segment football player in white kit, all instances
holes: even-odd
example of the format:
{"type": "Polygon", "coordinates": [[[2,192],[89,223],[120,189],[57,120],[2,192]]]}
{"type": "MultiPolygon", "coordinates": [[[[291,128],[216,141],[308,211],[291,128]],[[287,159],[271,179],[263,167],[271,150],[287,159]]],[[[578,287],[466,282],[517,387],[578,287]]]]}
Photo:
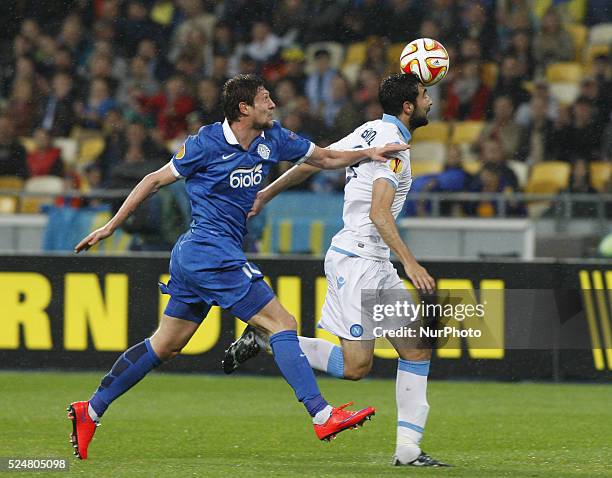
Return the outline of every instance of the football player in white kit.
{"type": "MultiPolygon", "coordinates": [[[[398,153],[395,158],[383,163],[365,161],[347,168],[343,215],[344,227],[334,237],[325,259],[325,272],[328,284],[328,291],[318,326],[339,337],[341,347],[321,338],[299,337],[300,345],[313,368],[339,378],[358,380],[367,375],[372,367],[375,342],[374,326],[371,316],[362,312],[362,290],[373,290],[382,294],[386,291],[404,291],[406,301],[411,299],[390,259],[390,249],[401,262],[408,277],[421,292],[433,292],[436,282],[417,261],[400,237],[395,221],[402,208],[412,182],[409,149],[398,153]]],[[[422,343],[415,347],[414,339],[387,337],[399,355],[396,384],[396,399],[398,411],[396,449],[392,464],[418,466],[448,466],[422,452],[420,445],[429,409],[425,393],[432,349],[422,343]]],[[[364,148],[392,143],[409,143],[413,130],[428,123],[427,115],[432,102],[418,76],[410,74],[395,74],[383,79],[379,91],[379,99],[384,112],[382,119],[368,122],[328,148],[340,150],[364,148]]],[[[254,327],[247,327],[241,338],[232,344],[225,354],[224,371],[230,373],[266,346],[263,336],[254,327]]],[[[259,193],[250,215],[258,214],[265,204],[282,191],[303,181],[320,169],[306,164],[302,164],[291,169],[259,193]]],[[[406,324],[406,318],[396,317],[380,324],[387,330],[395,330],[406,324]]]]}

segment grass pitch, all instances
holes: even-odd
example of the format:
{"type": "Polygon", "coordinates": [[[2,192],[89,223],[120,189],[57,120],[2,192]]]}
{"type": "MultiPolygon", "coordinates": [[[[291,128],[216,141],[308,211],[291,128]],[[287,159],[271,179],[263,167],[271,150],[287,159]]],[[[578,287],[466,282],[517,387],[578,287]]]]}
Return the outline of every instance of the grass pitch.
{"type": "MultiPolygon", "coordinates": [[[[0,457],[70,457],[70,472],[44,472],[41,476],[150,477],[285,477],[477,477],[589,477],[612,476],[612,387],[603,385],[507,384],[472,382],[429,382],[430,415],[422,448],[435,457],[453,464],[453,468],[437,469],[396,468],[389,465],[394,448],[396,412],[393,380],[367,380],[356,383],[321,378],[319,383],[327,399],[337,405],[353,399],[358,406],[372,405],[379,409],[375,418],[361,429],[344,432],[329,444],[316,441],[309,419],[287,385],[279,378],[202,376],[153,373],[110,407],[89,449],[90,459],[81,463],[72,456],[68,437],[71,427],[64,408],[71,401],[87,399],[98,384],[101,373],[32,373],[2,372],[0,378],[0,457]]],[[[33,475],[21,472],[14,476],[33,475]]]]}

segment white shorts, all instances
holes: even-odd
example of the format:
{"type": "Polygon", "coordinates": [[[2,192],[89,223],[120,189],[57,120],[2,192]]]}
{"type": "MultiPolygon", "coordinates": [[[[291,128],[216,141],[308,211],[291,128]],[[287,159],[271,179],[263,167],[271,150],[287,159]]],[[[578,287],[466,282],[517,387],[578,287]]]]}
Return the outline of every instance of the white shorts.
{"type": "MultiPolygon", "coordinates": [[[[325,271],[328,287],[326,298],[322,310],[322,317],[318,326],[341,338],[349,340],[372,340],[376,338],[374,331],[375,327],[381,326],[389,330],[396,330],[410,323],[410,319],[405,317],[386,317],[383,322],[375,321],[371,313],[362,313],[362,290],[376,291],[380,301],[384,303],[384,296],[385,290],[391,290],[394,298],[400,295],[403,300],[414,303],[413,299],[390,261],[380,261],[362,258],[346,252],[340,252],[332,247],[327,252],[325,260],[325,271]]],[[[368,292],[368,296],[372,296],[372,292],[368,292]]]]}

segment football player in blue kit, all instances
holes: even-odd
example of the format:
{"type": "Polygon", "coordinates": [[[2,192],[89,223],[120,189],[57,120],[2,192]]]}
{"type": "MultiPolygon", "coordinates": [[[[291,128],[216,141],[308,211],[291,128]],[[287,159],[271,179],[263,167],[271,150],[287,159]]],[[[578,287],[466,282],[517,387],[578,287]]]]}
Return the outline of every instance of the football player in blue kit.
{"type": "Polygon", "coordinates": [[[160,285],[162,291],[171,296],[158,327],[152,336],[126,350],[117,360],[89,401],[72,402],[67,409],[73,426],[71,440],[76,456],[87,459],[87,450],[101,417],[112,402],[132,387],[154,368],[177,355],[196,331],[212,306],[220,306],[242,320],[266,332],[276,362],[282,375],[311,415],[316,435],[320,440],[328,440],[344,430],[361,424],[376,412],[372,407],[354,411],[329,405],[320,392],[310,365],[298,342],[296,321],[281,305],[256,265],[247,261],[242,247],[247,217],[262,184],[271,167],[281,161],[304,162],[323,169],[343,168],[362,160],[386,161],[388,157],[407,149],[407,145],[393,144],[354,151],[336,151],[322,148],[286,129],[273,120],[275,105],[261,79],[253,75],[239,75],[227,81],[223,88],[222,99],[225,121],[201,127],[197,135],[189,136],[168,164],[145,177],[132,191],[116,214],[107,224],[88,235],[74,248],[78,254],[111,235],[143,201],[162,187],[184,178],[191,205],[193,220],[189,230],[179,238],[171,253],[169,283],[160,285]]]}

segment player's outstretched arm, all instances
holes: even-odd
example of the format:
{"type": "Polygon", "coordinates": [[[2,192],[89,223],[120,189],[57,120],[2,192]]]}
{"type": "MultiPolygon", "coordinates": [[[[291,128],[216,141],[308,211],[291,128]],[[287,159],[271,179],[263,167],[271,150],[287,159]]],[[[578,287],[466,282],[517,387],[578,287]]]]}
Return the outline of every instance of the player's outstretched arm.
{"type": "Polygon", "coordinates": [[[380,178],[374,181],[372,193],[372,200],[370,212],[370,218],[377,229],[380,235],[385,242],[401,261],[408,277],[417,288],[421,291],[433,292],[435,288],[435,281],[428,273],[426,269],[419,264],[410,250],[402,240],[398,230],[394,216],[391,212],[391,208],[395,195],[395,188],[384,178],[380,178]]]}
{"type": "Polygon", "coordinates": [[[340,151],[329,149],[325,149],[315,146],[314,150],[306,161],[307,164],[323,169],[340,169],[351,165],[362,160],[367,159],[384,162],[394,155],[409,148],[408,144],[386,144],[388,145],[371,148],[346,151],[340,151]]]}
{"type": "Polygon", "coordinates": [[[263,208],[270,200],[283,191],[292,187],[304,181],[312,175],[322,169],[305,163],[302,163],[291,168],[264,189],[258,192],[256,199],[247,217],[250,218],[260,213],[263,208]]]}
{"type": "Polygon", "coordinates": [[[177,181],[177,179],[172,172],[169,163],[158,170],[145,176],[136,186],[131,192],[117,212],[106,225],[92,232],[78,243],[75,248],[76,253],[87,250],[94,245],[104,239],[112,235],[113,233],[141,203],[164,186],[177,181]]]}

